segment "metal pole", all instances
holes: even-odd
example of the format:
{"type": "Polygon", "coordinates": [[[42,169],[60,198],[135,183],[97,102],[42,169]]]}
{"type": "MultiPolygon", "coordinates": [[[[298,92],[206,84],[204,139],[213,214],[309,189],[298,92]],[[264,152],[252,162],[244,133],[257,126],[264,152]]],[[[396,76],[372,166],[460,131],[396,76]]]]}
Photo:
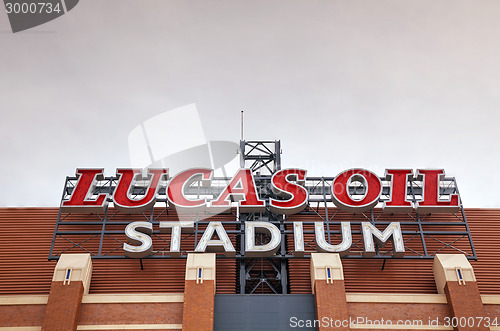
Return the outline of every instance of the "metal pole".
{"type": "MultiPolygon", "coordinates": [[[[425,235],[424,230],[422,225],[422,221],[420,217],[420,215],[415,209],[415,214],[417,221],[419,229],[419,232],[423,250],[426,257],[428,257],[428,253],[425,239],[425,235]]],[[[417,201],[413,183],[413,178],[410,182],[410,187],[412,199],[412,203],[415,204],[417,201]]]]}
{"type": "MultiPolygon", "coordinates": [[[[244,258],[239,261],[240,267],[240,294],[246,294],[246,263],[244,258]]],[[[244,227],[245,220],[246,218],[246,214],[240,214],[239,216],[240,230],[240,255],[244,256],[245,248],[244,227]]]]}
{"type": "Polygon", "coordinates": [[[277,171],[281,170],[281,147],[280,140],[277,140],[275,144],[275,155],[276,153],[275,165],[274,170],[277,171]]]}
{"type": "Polygon", "coordinates": [[[241,140],[240,143],[240,168],[245,168],[245,152],[246,142],[243,140],[241,140]]]}
{"type": "Polygon", "coordinates": [[[466,230],[468,234],[469,243],[472,251],[473,258],[477,260],[477,257],[474,244],[473,245],[472,237],[470,231],[470,230],[463,206],[462,201],[455,178],[453,178],[454,183],[456,192],[458,194],[459,198],[460,210],[463,220],[464,221],[466,230]]]}
{"type": "MultiPolygon", "coordinates": [[[[53,254],[55,243],[57,236],[59,226],[61,221],[60,222],[61,216],[61,208],[59,208],[58,214],[54,231],[51,245],[49,253],[49,261],[53,258],[54,258],[53,254]]],[[[69,178],[67,175],[65,182],[63,191],[61,199],[60,206],[62,206],[68,184],[69,178]]]]}
{"type": "Polygon", "coordinates": [[[244,138],[244,111],[241,111],[241,139],[243,142],[244,138]]]}

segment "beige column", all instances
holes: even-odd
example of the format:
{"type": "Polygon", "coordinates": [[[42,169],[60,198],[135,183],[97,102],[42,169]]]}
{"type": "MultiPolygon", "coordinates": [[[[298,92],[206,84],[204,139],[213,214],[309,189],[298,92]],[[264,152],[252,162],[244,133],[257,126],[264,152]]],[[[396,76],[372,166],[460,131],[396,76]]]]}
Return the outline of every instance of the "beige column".
{"type": "MultiPolygon", "coordinates": [[[[339,254],[333,253],[311,253],[311,278],[312,290],[315,297],[317,319],[321,320],[326,317],[335,321],[345,321],[344,325],[348,325],[349,318],[348,314],[343,272],[342,264],[339,254]]],[[[335,330],[349,330],[349,327],[327,327],[319,326],[318,331],[335,330]]]]}
{"type": "Polygon", "coordinates": [[[62,254],[59,259],[54,271],[52,282],[47,305],[42,330],[47,331],[69,331],[76,330],[79,318],[83,294],[87,294],[89,290],[92,271],[92,264],[90,254],[62,254]]]}
{"type": "Polygon", "coordinates": [[[435,281],[438,293],[446,295],[452,318],[455,317],[458,325],[454,330],[490,330],[482,324],[474,324],[479,321],[478,317],[484,317],[485,314],[479,290],[474,273],[474,270],[464,254],[436,254],[433,265],[433,269],[435,281]],[[473,324],[468,323],[474,319],[473,324]]]}
{"type": "Polygon", "coordinates": [[[183,330],[193,331],[204,330],[208,331],[213,330],[214,316],[215,283],[216,275],[216,253],[190,253],[187,258],[185,280],[184,300],[183,309],[183,330]]]}

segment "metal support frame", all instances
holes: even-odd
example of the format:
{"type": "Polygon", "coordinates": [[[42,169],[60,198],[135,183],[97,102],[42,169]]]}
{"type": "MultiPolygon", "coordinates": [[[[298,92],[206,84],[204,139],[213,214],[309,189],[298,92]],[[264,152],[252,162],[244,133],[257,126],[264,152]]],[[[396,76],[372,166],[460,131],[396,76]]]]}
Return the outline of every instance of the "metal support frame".
{"type": "MultiPolygon", "coordinates": [[[[235,245],[239,269],[239,293],[262,293],[263,288],[267,287],[267,293],[288,293],[287,260],[291,258],[309,258],[311,252],[315,251],[313,222],[320,220],[324,222],[327,242],[333,244],[341,240],[340,223],[347,220],[351,223],[353,239],[352,250],[345,258],[364,258],[360,226],[362,222],[370,222],[381,229],[393,221],[401,223],[405,240],[405,259],[433,259],[436,254],[448,251],[461,253],[471,260],[476,261],[477,257],[461,199],[459,213],[453,214],[454,222],[437,214],[421,214],[413,212],[406,214],[387,214],[378,209],[355,215],[336,209],[331,201],[331,187],[334,177],[307,177],[304,185],[309,193],[309,204],[303,212],[285,218],[271,213],[268,208],[264,213],[240,214],[237,227],[232,216],[227,224],[226,231],[235,245]],[[281,247],[274,257],[257,259],[244,256],[244,223],[252,220],[263,220],[271,222],[279,228],[282,234],[281,247]],[[303,221],[305,252],[303,257],[295,256],[293,248],[293,231],[291,221],[303,221]]],[[[130,217],[124,219],[118,211],[110,208],[102,214],[82,215],[59,212],[56,223],[49,255],[50,260],[58,259],[61,254],[69,251],[88,252],[95,259],[126,259],[121,250],[126,239],[123,230],[130,221],[130,217]]],[[[279,141],[241,141],[240,166],[252,169],[259,194],[265,201],[274,196],[270,189],[271,175],[281,168],[281,149],[279,141]]],[[[153,224],[154,253],[146,259],[169,258],[169,234],[160,233],[158,224],[161,217],[169,213],[165,188],[159,190],[156,206],[149,211],[135,216],[136,221],[147,221],[153,224]]],[[[201,195],[216,198],[227,184],[229,178],[214,178],[212,187],[203,187],[195,183],[186,189],[186,194],[197,198],[201,195]]],[[[196,245],[210,219],[198,214],[193,216],[195,223],[194,233],[183,234],[181,240],[191,240],[196,245]]],[[[442,198],[459,193],[455,177],[446,177],[440,184],[439,193],[442,198]]],[[[113,193],[119,179],[111,176],[97,183],[93,194],[113,193]]],[[[414,178],[407,183],[408,200],[415,202],[421,199],[423,183],[414,178]]],[[[77,181],[77,177],[67,177],[61,201],[69,200],[77,181]]],[[[377,248],[374,259],[394,259],[389,243],[387,248],[377,248]]],[[[383,186],[380,202],[389,200],[389,183],[385,178],[381,178],[383,186]]],[[[147,191],[147,182],[143,187],[139,184],[132,190],[133,195],[141,196],[147,191]]],[[[363,194],[364,187],[349,187],[350,194],[363,194]]],[[[187,251],[195,248],[181,247],[181,258],[187,258],[187,251]]],[[[235,209],[227,212],[237,218],[238,213],[235,209]]],[[[226,258],[223,254],[218,254],[216,258],[226,258]]]]}
{"type": "MultiPolygon", "coordinates": [[[[253,258],[251,259],[241,259],[239,265],[239,293],[244,294],[265,293],[284,294],[288,293],[288,273],[287,266],[288,264],[286,259],[263,258],[253,258]]],[[[253,174],[257,177],[256,182],[259,192],[260,197],[267,200],[271,195],[270,188],[270,177],[277,171],[281,169],[281,146],[280,141],[246,141],[242,140],[240,143],[240,168],[250,168],[253,174]]],[[[255,220],[264,220],[272,223],[280,229],[282,234],[281,245],[277,255],[284,256],[287,254],[286,249],[287,237],[284,233],[285,227],[283,216],[271,213],[267,207],[266,213],[241,214],[239,218],[241,231],[240,238],[240,254],[244,252],[244,242],[245,238],[243,230],[245,222],[255,220]]],[[[261,238],[263,241],[267,238],[261,238]]]]}
{"type": "Polygon", "coordinates": [[[276,171],[281,169],[281,146],[280,141],[241,141],[240,142],[240,168],[250,168],[254,174],[258,175],[262,174],[271,175],[276,171]]]}

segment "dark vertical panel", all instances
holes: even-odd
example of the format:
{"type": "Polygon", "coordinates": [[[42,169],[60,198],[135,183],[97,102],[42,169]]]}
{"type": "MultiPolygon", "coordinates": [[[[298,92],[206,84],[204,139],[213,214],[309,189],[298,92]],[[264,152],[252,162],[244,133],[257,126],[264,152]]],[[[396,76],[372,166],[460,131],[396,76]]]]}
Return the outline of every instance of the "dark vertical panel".
{"type": "MultiPolygon", "coordinates": [[[[241,330],[289,330],[300,321],[314,321],[316,317],[314,295],[262,295],[258,294],[250,295],[237,295],[216,295],[215,302],[214,330],[218,331],[241,330]]],[[[317,328],[311,327],[304,327],[300,330],[317,330],[317,328]]]]}

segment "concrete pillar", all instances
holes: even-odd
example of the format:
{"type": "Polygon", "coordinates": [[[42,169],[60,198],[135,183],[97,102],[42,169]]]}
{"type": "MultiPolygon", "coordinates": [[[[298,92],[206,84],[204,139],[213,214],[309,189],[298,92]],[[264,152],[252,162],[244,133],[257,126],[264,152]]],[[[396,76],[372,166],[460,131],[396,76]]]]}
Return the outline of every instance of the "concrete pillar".
{"type": "Polygon", "coordinates": [[[480,294],[472,266],[464,254],[436,254],[433,265],[433,272],[438,293],[446,295],[452,317],[457,317],[458,325],[454,330],[489,330],[489,328],[482,325],[476,324],[469,326],[468,321],[471,317],[477,322],[477,317],[482,317],[486,316],[484,310],[480,294]],[[466,326],[459,326],[461,324],[466,326]]]}
{"type": "Polygon", "coordinates": [[[216,253],[189,253],[187,259],[186,268],[182,326],[184,331],[213,330],[214,316],[215,283],[216,271],[216,253]]]}
{"type": "Polygon", "coordinates": [[[80,314],[83,293],[87,294],[89,290],[92,271],[92,264],[90,254],[62,254],[55,268],[52,281],[42,329],[44,331],[67,331],[76,330],[80,314]]]}
{"type": "MultiPolygon", "coordinates": [[[[334,321],[349,321],[342,264],[339,254],[333,253],[311,253],[311,278],[312,290],[315,297],[317,319],[321,320],[325,317],[334,321]]],[[[318,331],[335,330],[349,330],[349,323],[344,323],[345,327],[327,327],[319,326],[318,331]]]]}

